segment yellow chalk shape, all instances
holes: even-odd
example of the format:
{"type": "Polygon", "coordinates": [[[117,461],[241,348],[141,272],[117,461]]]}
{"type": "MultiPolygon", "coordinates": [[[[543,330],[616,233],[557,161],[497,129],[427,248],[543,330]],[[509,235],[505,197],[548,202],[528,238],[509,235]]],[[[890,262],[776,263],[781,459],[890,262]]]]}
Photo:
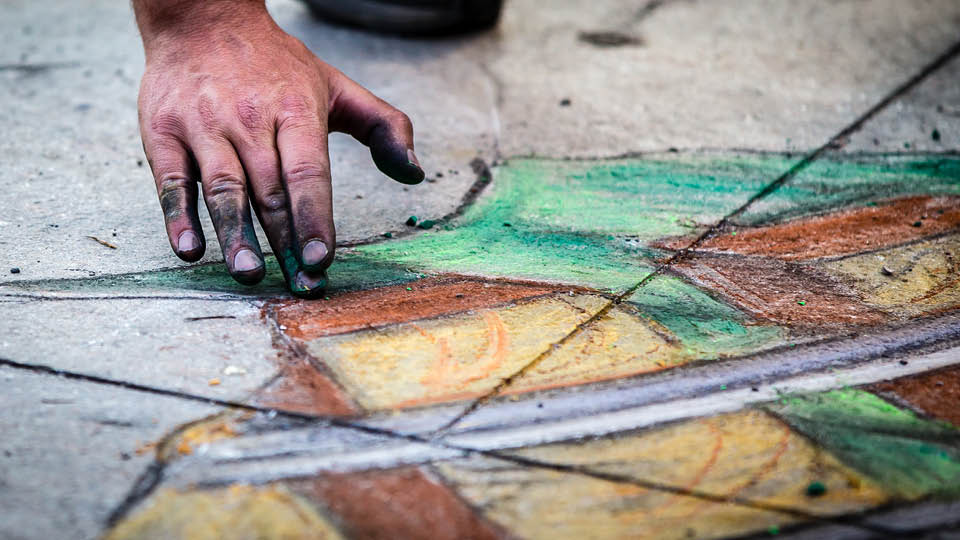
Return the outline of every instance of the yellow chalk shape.
{"type": "Polygon", "coordinates": [[[668,341],[665,331],[661,333],[656,332],[641,318],[626,307],[617,307],[593,324],[589,325],[573,338],[549,354],[521,378],[515,381],[506,391],[513,393],[615,378],[655,371],[678,365],[690,359],[692,355],[674,342],[668,341]]]}
{"type": "Polygon", "coordinates": [[[587,441],[581,444],[555,444],[517,451],[518,455],[546,462],[569,464],[687,490],[676,493],[594,478],[589,476],[528,467],[513,467],[501,461],[474,459],[438,464],[439,472],[475,506],[486,509],[488,516],[519,536],[529,538],[708,538],[741,535],[801,521],[796,515],[730,502],[715,502],[690,493],[702,493],[792,508],[816,515],[838,515],[878,506],[887,501],[889,497],[869,480],[841,464],[836,458],[789,431],[785,424],[761,412],[750,411],[689,421],[668,427],[619,438],[587,441]],[[806,488],[815,480],[827,486],[824,496],[807,497],[806,488]]]}
{"type": "Polygon", "coordinates": [[[368,409],[398,408],[477,397],[493,389],[505,378],[515,373],[603,307],[608,300],[594,295],[557,295],[498,309],[490,309],[457,316],[402,324],[386,328],[318,339],[308,343],[309,351],[328,365],[339,381],[362,406],[368,409]]]}
{"type": "Polygon", "coordinates": [[[192,423],[185,426],[176,432],[159,446],[158,457],[164,461],[169,461],[179,456],[192,454],[195,448],[205,446],[222,439],[237,437],[239,424],[247,420],[253,415],[249,412],[231,412],[218,414],[192,423]]]}
{"type": "Polygon", "coordinates": [[[960,235],[952,235],[914,244],[826,263],[825,268],[851,281],[867,302],[897,314],[911,317],[960,307],[960,235]]]}
{"type": "Polygon", "coordinates": [[[254,487],[240,485],[209,491],[178,491],[168,488],[158,491],[143,507],[117,525],[105,535],[104,540],[176,539],[195,540],[239,540],[336,539],[342,537],[331,524],[317,513],[309,503],[281,487],[254,487]]]}

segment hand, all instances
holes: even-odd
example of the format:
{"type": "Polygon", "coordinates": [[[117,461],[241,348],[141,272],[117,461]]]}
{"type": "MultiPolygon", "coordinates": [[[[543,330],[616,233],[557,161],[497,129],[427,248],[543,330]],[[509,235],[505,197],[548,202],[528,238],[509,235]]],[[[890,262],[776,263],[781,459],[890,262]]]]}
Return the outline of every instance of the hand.
{"type": "Polygon", "coordinates": [[[172,249],[184,261],[200,260],[206,247],[197,212],[198,180],[230,274],[240,283],[255,284],[264,277],[265,265],[250,214],[251,201],[292,293],[307,297],[319,295],[327,284],[325,270],[334,259],[335,242],[327,132],[345,131],[370,148],[374,162],[381,171],[401,183],[416,184],[425,178],[413,150],[413,130],[409,118],[312,54],[301,42],[282,31],[270,17],[261,1],[239,0],[190,1],[162,0],[134,0],[146,52],[146,70],[141,83],[139,102],[140,127],[144,148],[154,175],[172,249]]]}

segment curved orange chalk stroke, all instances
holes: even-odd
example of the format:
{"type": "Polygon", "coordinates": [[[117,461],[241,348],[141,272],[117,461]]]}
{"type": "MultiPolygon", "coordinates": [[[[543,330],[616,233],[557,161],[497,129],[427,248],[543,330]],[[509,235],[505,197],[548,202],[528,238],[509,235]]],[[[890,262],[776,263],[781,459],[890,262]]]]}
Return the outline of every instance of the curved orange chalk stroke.
{"type": "MultiPolygon", "coordinates": [[[[736,487],[725,495],[728,499],[732,499],[745,489],[760,482],[760,480],[771,472],[776,466],[788,448],[791,434],[790,428],[784,425],[784,432],[783,436],[777,444],[778,446],[777,450],[774,454],[754,475],[741,485],[736,487]]],[[[684,517],[692,517],[698,514],[710,505],[706,502],[702,500],[699,504],[695,505],[691,511],[684,517]]]]}
{"type": "Polygon", "coordinates": [[[749,480],[726,495],[731,498],[736,496],[743,490],[760,482],[763,478],[773,471],[782,457],[788,449],[791,432],[788,426],[783,425],[783,435],[778,444],[778,449],[767,463],[749,480]]]}
{"type": "MultiPolygon", "coordinates": [[[[709,472],[716,464],[723,446],[723,434],[714,424],[707,420],[700,421],[715,435],[714,445],[709,458],[690,482],[682,488],[688,491],[692,490],[700,484],[709,472]]],[[[679,499],[688,497],[684,495],[675,494],[664,503],[654,508],[654,516],[661,514],[663,510],[675,503],[679,499]]]]}
{"type": "Polygon", "coordinates": [[[417,325],[413,325],[423,337],[432,344],[437,345],[436,358],[432,367],[421,379],[421,383],[429,386],[433,385],[434,380],[440,381],[445,380],[448,376],[455,369],[452,353],[446,338],[439,339],[427,332],[417,325]]]}
{"type": "Polygon", "coordinates": [[[510,343],[508,334],[502,320],[496,312],[488,311],[483,314],[488,327],[488,348],[486,354],[490,359],[482,364],[475,364],[475,368],[471,369],[474,373],[464,378],[458,386],[462,386],[466,384],[485,377],[501,367],[509,352],[510,343]]]}
{"type": "Polygon", "coordinates": [[[439,391],[447,391],[456,387],[461,388],[465,385],[488,376],[492,372],[499,368],[509,353],[509,337],[501,319],[497,313],[492,311],[488,311],[483,314],[487,325],[487,334],[488,344],[486,352],[473,363],[467,366],[459,366],[453,359],[452,353],[445,339],[438,340],[441,347],[441,353],[429,371],[422,377],[420,382],[432,390],[439,391]]]}
{"type": "MultiPolygon", "coordinates": [[[[719,455],[723,447],[723,436],[721,431],[708,420],[700,420],[714,435],[714,444],[710,456],[694,477],[683,489],[692,490],[700,484],[719,459],[719,455]]],[[[639,519],[644,520],[649,516],[653,519],[657,519],[668,508],[687,495],[673,494],[664,502],[638,515],[634,514],[630,515],[628,520],[625,516],[619,520],[624,523],[635,522],[639,519]]],[[[653,522],[654,528],[643,536],[654,538],[661,537],[660,533],[668,525],[653,522]]],[[[642,491],[650,491],[646,489],[642,491]]]]}

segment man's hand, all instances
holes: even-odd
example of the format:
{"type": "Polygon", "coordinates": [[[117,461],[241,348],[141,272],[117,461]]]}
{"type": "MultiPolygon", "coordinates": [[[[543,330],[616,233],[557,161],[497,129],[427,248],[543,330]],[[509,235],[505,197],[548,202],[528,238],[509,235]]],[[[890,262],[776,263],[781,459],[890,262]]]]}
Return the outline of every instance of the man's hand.
{"type": "Polygon", "coordinates": [[[146,51],[146,69],[140,88],[139,106],[141,137],[156,183],[172,248],[183,261],[196,261],[204,254],[205,242],[197,212],[198,180],[230,274],[244,285],[260,282],[265,272],[263,255],[254,231],[250,210],[251,202],[293,293],[302,296],[318,295],[326,285],[325,270],[333,260],[335,244],[327,132],[345,131],[370,148],[376,167],[397,181],[416,185],[425,178],[413,151],[413,131],[409,118],[313,55],[301,42],[282,31],[269,16],[262,0],[133,0],[146,51]]]}

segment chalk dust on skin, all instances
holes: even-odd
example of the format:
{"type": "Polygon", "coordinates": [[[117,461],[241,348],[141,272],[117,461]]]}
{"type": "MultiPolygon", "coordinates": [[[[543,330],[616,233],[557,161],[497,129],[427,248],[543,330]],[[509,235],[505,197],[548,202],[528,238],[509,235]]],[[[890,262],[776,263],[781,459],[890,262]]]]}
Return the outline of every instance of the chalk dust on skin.
{"type": "Polygon", "coordinates": [[[286,485],[293,491],[327,509],[347,537],[373,539],[414,538],[491,540],[504,537],[503,532],[479,516],[452,490],[418,467],[406,467],[397,469],[368,471],[354,473],[324,474],[312,479],[288,481],[286,485]]]}
{"type": "Polygon", "coordinates": [[[860,326],[880,324],[891,319],[887,314],[862,302],[857,294],[840,280],[810,266],[767,258],[701,254],[695,254],[673,265],[674,270],[701,287],[718,291],[744,310],[756,317],[790,327],[819,328],[825,326],[852,325],[860,326]]]}
{"type": "Polygon", "coordinates": [[[522,299],[581,289],[574,287],[547,284],[483,280],[458,276],[431,277],[400,285],[334,295],[323,301],[309,301],[286,299],[272,302],[264,309],[274,309],[278,322],[288,336],[302,340],[308,340],[331,335],[430,318],[473,310],[494,307],[522,299]]]}
{"type": "Polygon", "coordinates": [[[867,389],[885,396],[889,396],[898,402],[902,402],[919,411],[934,418],[949,422],[960,428],[960,366],[954,366],[948,368],[876,384],[867,389]]]}
{"type": "MultiPolygon", "coordinates": [[[[960,196],[938,197],[919,196],[890,201],[882,204],[845,210],[821,216],[798,219],[781,224],[758,228],[742,228],[735,231],[727,231],[705,240],[697,246],[695,250],[775,257],[784,260],[804,260],[827,257],[833,257],[886,248],[960,228],[960,196]]],[[[679,250],[687,246],[691,239],[681,238],[655,243],[657,247],[679,250]]]]}

